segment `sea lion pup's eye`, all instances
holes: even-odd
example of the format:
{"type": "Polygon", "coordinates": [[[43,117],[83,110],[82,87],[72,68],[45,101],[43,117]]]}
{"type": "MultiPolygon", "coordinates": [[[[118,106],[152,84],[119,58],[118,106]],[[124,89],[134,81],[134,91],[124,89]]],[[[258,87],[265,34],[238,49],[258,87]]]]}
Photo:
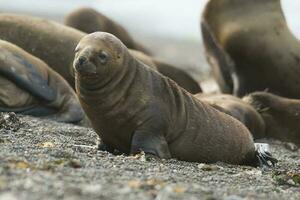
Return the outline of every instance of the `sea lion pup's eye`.
{"type": "Polygon", "coordinates": [[[108,55],[105,51],[101,51],[98,56],[101,64],[106,64],[108,60],[109,56],[108,55]]]}

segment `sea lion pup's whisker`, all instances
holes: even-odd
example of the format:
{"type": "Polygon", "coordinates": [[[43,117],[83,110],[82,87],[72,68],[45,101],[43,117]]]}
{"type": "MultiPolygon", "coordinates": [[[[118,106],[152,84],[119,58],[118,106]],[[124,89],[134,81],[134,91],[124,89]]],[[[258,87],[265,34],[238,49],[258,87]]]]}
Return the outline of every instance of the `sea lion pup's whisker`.
{"type": "MultiPolygon", "coordinates": [[[[113,35],[102,32],[98,32],[86,36],[77,44],[82,48],[89,47],[94,50],[93,56],[105,51],[109,58],[106,63],[95,62],[97,73],[112,78],[106,88],[91,92],[80,86],[80,77],[85,68],[75,69],[79,71],[76,83],[77,92],[80,101],[94,128],[107,148],[114,149],[126,154],[135,154],[141,151],[162,158],[176,158],[181,160],[210,163],[220,161],[235,164],[242,164],[257,165],[261,157],[257,157],[252,136],[247,128],[237,120],[217,110],[196,98],[169,79],[138,61],[131,55],[123,43],[113,35]]],[[[78,64],[81,51],[76,54],[74,64],[78,64]]]]}

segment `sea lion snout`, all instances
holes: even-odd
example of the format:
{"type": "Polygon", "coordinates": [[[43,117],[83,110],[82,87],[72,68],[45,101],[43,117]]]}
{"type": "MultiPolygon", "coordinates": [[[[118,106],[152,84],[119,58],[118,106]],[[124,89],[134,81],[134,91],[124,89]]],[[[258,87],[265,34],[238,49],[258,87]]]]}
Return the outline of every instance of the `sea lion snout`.
{"type": "Polygon", "coordinates": [[[90,61],[88,57],[84,55],[79,55],[76,59],[75,57],[74,64],[74,68],[78,73],[85,74],[95,74],[97,73],[96,66],[91,62],[90,61]]]}

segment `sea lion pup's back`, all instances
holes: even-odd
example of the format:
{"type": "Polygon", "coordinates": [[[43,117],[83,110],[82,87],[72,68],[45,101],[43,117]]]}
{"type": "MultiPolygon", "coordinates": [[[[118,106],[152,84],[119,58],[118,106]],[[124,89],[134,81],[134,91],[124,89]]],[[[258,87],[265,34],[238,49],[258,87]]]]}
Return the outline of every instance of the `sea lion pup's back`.
{"type": "Polygon", "coordinates": [[[257,164],[256,152],[251,135],[246,127],[238,121],[226,114],[219,111],[195,98],[189,93],[182,89],[173,81],[163,76],[135,59],[121,41],[111,34],[97,32],[86,36],[81,40],[76,48],[76,53],[74,63],[76,78],[76,89],[81,103],[97,133],[106,145],[126,153],[135,153],[142,151],[164,158],[176,158],[181,160],[203,162],[214,162],[221,161],[236,164],[257,164]]]}
{"type": "Polygon", "coordinates": [[[206,47],[208,55],[210,59],[217,77],[221,73],[221,81],[225,82],[225,86],[232,88],[229,92],[241,97],[251,92],[268,90],[272,93],[291,98],[300,98],[299,78],[300,70],[299,65],[300,53],[300,42],[291,32],[288,27],[281,7],[280,0],[250,0],[246,1],[240,0],[210,0],[207,5],[204,12],[201,23],[204,43],[206,47]]]}
{"type": "Polygon", "coordinates": [[[185,89],[189,92],[193,94],[199,93],[203,92],[200,86],[197,81],[196,81],[188,74],[185,71],[165,62],[161,61],[160,60],[147,55],[139,51],[133,50],[129,50],[132,55],[137,59],[141,61],[148,66],[157,71],[163,75],[171,79],[177,83],[180,86],[185,89]]]}
{"type": "Polygon", "coordinates": [[[116,22],[99,12],[92,8],[84,7],[75,10],[70,13],[65,17],[64,22],[65,25],[75,28],[86,33],[91,33],[99,31],[111,33],[112,34],[119,38],[128,48],[138,50],[148,54],[149,55],[150,54],[149,50],[145,49],[142,45],[136,42],[128,32],[126,29],[116,22]]]}
{"type": "Polygon", "coordinates": [[[20,47],[30,54],[35,56],[47,63],[51,68],[65,78],[70,85],[74,88],[74,78],[71,73],[72,63],[74,57],[73,52],[78,42],[85,34],[82,32],[77,30],[52,21],[43,19],[36,17],[15,14],[1,13],[0,16],[0,39],[8,41],[20,47]]]}
{"type": "Polygon", "coordinates": [[[207,103],[216,109],[229,115],[237,119],[245,125],[249,130],[254,138],[255,139],[259,138],[263,138],[265,135],[265,124],[263,119],[257,110],[251,105],[250,105],[241,99],[237,97],[231,95],[225,94],[205,94],[201,93],[196,95],[195,96],[195,97],[202,101],[207,103]]]}

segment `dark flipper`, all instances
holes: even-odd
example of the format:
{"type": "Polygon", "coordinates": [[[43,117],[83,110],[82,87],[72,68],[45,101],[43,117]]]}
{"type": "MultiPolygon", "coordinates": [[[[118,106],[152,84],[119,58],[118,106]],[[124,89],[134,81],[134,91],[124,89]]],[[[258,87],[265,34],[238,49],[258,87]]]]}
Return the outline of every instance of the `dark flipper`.
{"type": "Polygon", "coordinates": [[[44,106],[39,105],[35,105],[33,106],[18,108],[6,108],[0,107],[0,112],[12,112],[25,115],[29,115],[37,117],[51,115],[55,113],[56,112],[58,112],[52,108],[44,106]]]}
{"type": "Polygon", "coordinates": [[[0,65],[0,74],[13,82],[19,87],[27,91],[34,96],[42,100],[49,102],[53,101],[56,97],[56,93],[54,89],[50,88],[48,84],[48,81],[41,77],[41,76],[32,64],[18,55],[11,54],[12,58],[9,61],[9,66],[5,65],[0,65]]]}
{"type": "Polygon", "coordinates": [[[264,168],[269,168],[274,167],[278,160],[273,157],[272,156],[269,151],[268,148],[269,148],[268,144],[262,143],[255,143],[255,149],[256,147],[255,155],[258,161],[258,163],[259,167],[264,168]]]}
{"type": "Polygon", "coordinates": [[[234,63],[229,54],[219,45],[214,36],[212,31],[207,23],[208,22],[202,21],[201,26],[202,35],[205,46],[208,59],[208,60],[213,59],[214,59],[214,63],[209,62],[212,66],[213,69],[212,69],[222,92],[232,94],[233,92],[234,85],[232,77],[232,75],[234,72],[234,63]]]}
{"type": "Polygon", "coordinates": [[[137,130],[134,134],[132,140],[131,149],[131,153],[134,154],[138,153],[142,151],[146,153],[147,154],[151,154],[160,158],[164,158],[166,159],[171,158],[171,157],[166,140],[162,134],[153,133],[153,132],[144,131],[137,130]]]}

